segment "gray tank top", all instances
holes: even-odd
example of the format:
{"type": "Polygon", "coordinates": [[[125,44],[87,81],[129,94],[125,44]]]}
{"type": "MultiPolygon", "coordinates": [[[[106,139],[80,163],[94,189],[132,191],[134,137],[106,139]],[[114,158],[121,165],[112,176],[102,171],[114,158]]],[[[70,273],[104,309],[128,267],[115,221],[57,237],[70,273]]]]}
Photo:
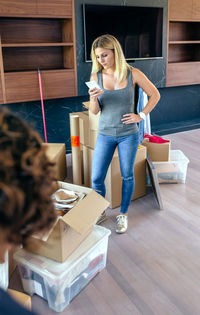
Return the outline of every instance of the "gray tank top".
{"type": "Polygon", "coordinates": [[[123,124],[121,120],[124,114],[133,112],[134,104],[134,95],[135,93],[132,78],[132,74],[130,70],[128,70],[127,81],[127,86],[124,88],[116,90],[108,90],[103,88],[102,77],[102,72],[100,71],[97,73],[98,83],[105,92],[98,98],[101,109],[101,113],[100,117],[99,122],[98,132],[104,135],[115,136],[123,136],[133,134],[138,132],[138,128],[136,123],[125,125],[127,124],[123,124]]]}

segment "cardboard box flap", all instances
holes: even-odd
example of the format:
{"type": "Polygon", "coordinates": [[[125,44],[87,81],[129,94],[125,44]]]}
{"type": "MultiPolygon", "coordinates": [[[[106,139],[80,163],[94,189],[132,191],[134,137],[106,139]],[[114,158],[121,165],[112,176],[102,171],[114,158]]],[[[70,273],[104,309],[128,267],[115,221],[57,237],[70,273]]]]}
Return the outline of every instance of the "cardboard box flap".
{"type": "Polygon", "coordinates": [[[87,194],[91,193],[92,189],[90,188],[84,187],[86,186],[81,186],[66,182],[58,181],[59,188],[62,188],[74,191],[75,192],[79,192],[87,194]]]}
{"type": "Polygon", "coordinates": [[[101,213],[109,206],[109,202],[106,200],[101,196],[94,191],[91,192],[91,193],[87,195],[84,199],[73,208],[73,211],[69,211],[61,220],[62,220],[69,225],[77,232],[81,234],[85,232],[88,228],[88,226],[90,226],[95,223],[96,220],[101,213]]]}
{"type": "Polygon", "coordinates": [[[49,239],[49,238],[52,232],[57,224],[59,220],[59,218],[57,218],[52,226],[49,230],[40,232],[37,233],[32,235],[32,237],[35,237],[33,238],[41,240],[45,242],[49,239]]]}
{"type": "Polygon", "coordinates": [[[62,153],[64,149],[64,153],[66,151],[65,146],[65,144],[63,143],[43,143],[42,145],[46,147],[47,148],[46,151],[47,156],[52,160],[56,160],[62,153]]]}
{"type": "Polygon", "coordinates": [[[88,109],[89,107],[90,102],[88,101],[86,102],[84,102],[82,103],[84,107],[88,109]]]}

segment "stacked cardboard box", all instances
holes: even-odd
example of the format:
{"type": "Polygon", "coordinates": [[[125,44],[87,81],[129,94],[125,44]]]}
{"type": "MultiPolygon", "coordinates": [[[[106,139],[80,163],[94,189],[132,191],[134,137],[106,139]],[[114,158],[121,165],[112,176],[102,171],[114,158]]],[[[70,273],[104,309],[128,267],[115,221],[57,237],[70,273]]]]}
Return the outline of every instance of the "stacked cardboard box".
{"type": "MultiPolygon", "coordinates": [[[[28,238],[24,250],[20,249],[14,253],[14,257],[18,264],[23,285],[24,290],[29,294],[36,294],[47,300],[49,307],[58,312],[62,311],[77,294],[91,281],[93,277],[105,267],[106,261],[108,237],[110,233],[108,229],[101,227],[102,231],[99,232],[95,223],[100,214],[109,206],[109,202],[90,188],[59,181],[57,184],[59,188],[68,191],[72,191],[76,193],[78,197],[74,205],[66,214],[58,217],[55,223],[50,230],[46,233],[34,235],[28,238]],[[95,263],[92,271],[90,267],[93,262],[97,261],[101,258],[102,263],[96,267],[95,263]],[[86,270],[80,269],[87,262],[86,270]],[[102,232],[102,238],[99,233],[102,232]]],[[[23,299],[23,296],[18,297],[23,299]]]]}
{"type": "MultiPolygon", "coordinates": [[[[62,262],[74,251],[89,234],[93,229],[94,223],[100,214],[109,206],[109,202],[90,188],[59,181],[57,185],[61,188],[86,195],[83,199],[79,200],[75,206],[63,216],[58,218],[53,227],[44,235],[34,235],[27,240],[26,249],[31,252],[44,256],[57,261],[62,262]]],[[[88,115],[86,112],[76,113],[76,115],[79,115],[79,127],[81,131],[80,137],[80,141],[82,144],[81,151],[83,151],[83,146],[89,145],[88,122],[88,115]]],[[[54,150],[56,144],[43,144],[48,146],[47,154],[51,156],[52,160],[55,160],[55,156],[60,156],[63,151],[63,147],[60,146],[55,148],[60,148],[60,150],[54,150]],[[49,153],[55,151],[55,155],[49,153]]]]}
{"type": "MultiPolygon", "coordinates": [[[[186,180],[187,166],[189,162],[188,158],[184,154],[181,150],[171,150],[171,144],[170,140],[163,139],[169,141],[162,143],[156,143],[152,142],[148,139],[145,138],[142,143],[147,149],[147,153],[148,153],[156,171],[159,184],[160,183],[185,183],[186,180]]],[[[146,135],[150,138],[152,136],[146,135]]],[[[153,140],[154,135],[151,139],[153,140]]]]}
{"type": "Polygon", "coordinates": [[[147,139],[144,139],[142,143],[142,145],[146,147],[147,148],[147,152],[149,156],[152,161],[169,161],[170,153],[171,142],[159,143],[155,143],[151,142],[147,139]]]}
{"type": "Polygon", "coordinates": [[[50,308],[57,312],[62,312],[76,295],[100,272],[105,268],[107,255],[108,241],[108,237],[110,234],[110,230],[100,226],[95,225],[93,231],[88,236],[72,254],[68,258],[65,262],[61,263],[49,259],[26,251],[22,249],[16,252],[14,256],[18,264],[23,287],[26,292],[31,295],[36,294],[38,295],[47,301],[50,308]]]}
{"type": "MultiPolygon", "coordinates": [[[[80,171],[82,174],[82,185],[89,187],[91,187],[91,168],[93,151],[95,146],[98,131],[98,127],[99,119],[100,114],[94,115],[89,111],[85,111],[80,113],[72,113],[71,115],[75,114],[80,116],[80,120],[79,127],[82,123],[82,131],[80,128],[80,149],[82,152],[82,165],[80,171]],[[84,123],[80,122],[83,120],[83,114],[84,116],[84,123]],[[86,132],[87,136],[85,136],[86,132]]],[[[106,198],[110,203],[110,207],[113,208],[120,206],[121,200],[121,188],[122,184],[120,168],[119,163],[118,151],[116,150],[112,160],[105,180],[106,190],[106,198]]],[[[135,199],[145,195],[146,193],[146,147],[140,146],[137,153],[136,158],[134,171],[135,175],[135,191],[133,197],[135,199]]],[[[88,103],[84,103],[85,107],[87,107],[88,103]]]]}
{"type": "MultiPolygon", "coordinates": [[[[156,143],[152,142],[147,138],[145,138],[142,143],[147,149],[147,152],[153,164],[156,171],[158,183],[173,183],[178,182],[174,179],[178,177],[177,176],[178,171],[177,166],[175,167],[173,162],[170,163],[170,154],[172,151],[170,150],[171,146],[171,143],[168,139],[168,142],[160,143],[156,143]]],[[[147,175],[147,182],[151,181],[150,180],[149,175],[147,175]]]]}
{"type": "Polygon", "coordinates": [[[67,174],[66,155],[66,151],[65,144],[63,143],[43,143],[43,146],[47,147],[47,149],[46,153],[48,157],[51,161],[55,163],[55,175],[57,180],[63,180],[66,178],[67,174]]]}

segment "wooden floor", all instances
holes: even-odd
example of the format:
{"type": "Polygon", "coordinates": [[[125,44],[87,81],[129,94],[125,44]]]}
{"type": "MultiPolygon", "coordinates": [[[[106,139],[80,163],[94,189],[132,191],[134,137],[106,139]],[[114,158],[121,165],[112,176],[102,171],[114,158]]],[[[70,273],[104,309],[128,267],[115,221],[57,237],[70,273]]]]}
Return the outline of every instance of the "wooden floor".
{"type": "MultiPolygon", "coordinates": [[[[129,212],[129,228],[126,234],[120,235],[115,234],[115,217],[120,209],[107,210],[108,219],[103,225],[113,231],[109,239],[107,262],[106,268],[91,281],[61,314],[70,315],[108,315],[112,314],[119,315],[135,314],[150,315],[200,315],[200,164],[200,129],[168,135],[172,142],[172,149],[181,149],[190,161],[188,167],[186,184],[160,184],[161,193],[165,210],[159,211],[153,194],[149,194],[144,197],[132,202],[129,212]]],[[[42,315],[57,314],[49,309],[46,302],[37,296],[32,296],[33,310],[42,315]]],[[[10,286],[19,285],[19,276],[16,270],[10,286]]]]}

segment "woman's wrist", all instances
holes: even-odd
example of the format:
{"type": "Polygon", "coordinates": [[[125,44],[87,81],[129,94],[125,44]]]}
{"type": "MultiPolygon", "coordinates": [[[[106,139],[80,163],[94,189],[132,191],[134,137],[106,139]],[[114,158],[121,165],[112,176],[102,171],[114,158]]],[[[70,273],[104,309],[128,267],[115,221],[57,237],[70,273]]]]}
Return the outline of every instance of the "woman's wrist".
{"type": "Polygon", "coordinates": [[[138,115],[140,116],[141,120],[145,120],[146,116],[147,115],[143,112],[139,112],[138,115]]]}
{"type": "Polygon", "coordinates": [[[99,102],[98,99],[92,99],[92,97],[90,97],[90,106],[89,107],[92,112],[95,111],[95,112],[100,110],[99,102]]]}
{"type": "Polygon", "coordinates": [[[90,96],[90,103],[95,105],[99,105],[98,99],[99,98],[95,97],[90,96]]]}

